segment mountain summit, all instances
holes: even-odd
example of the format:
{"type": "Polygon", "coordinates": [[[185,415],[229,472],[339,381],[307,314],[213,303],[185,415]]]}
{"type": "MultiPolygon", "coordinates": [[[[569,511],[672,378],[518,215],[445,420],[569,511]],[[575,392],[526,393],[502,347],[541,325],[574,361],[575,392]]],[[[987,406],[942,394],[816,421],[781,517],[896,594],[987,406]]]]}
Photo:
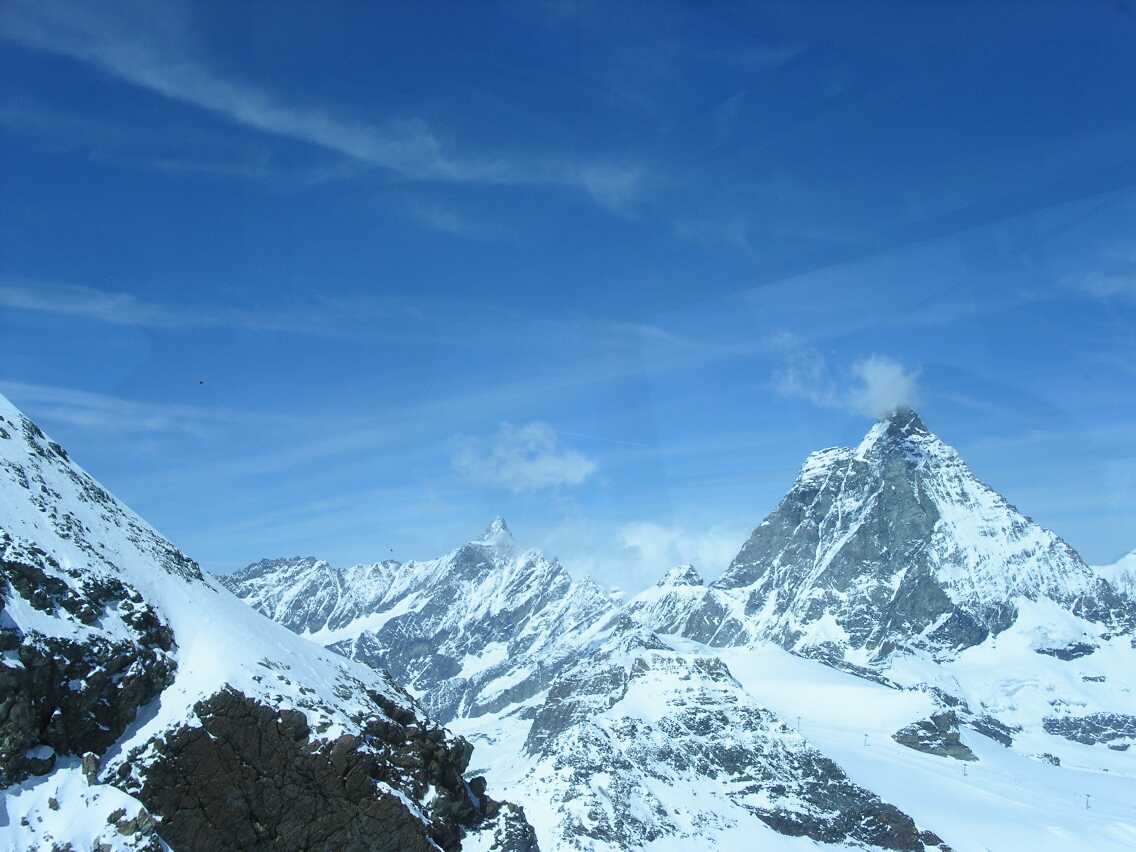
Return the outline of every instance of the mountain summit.
{"type": "Polygon", "coordinates": [[[1132,617],[1126,605],[1060,537],[1032,521],[973,474],[958,453],[932,433],[914,410],[901,408],[874,424],[856,448],[836,447],[809,454],[788,494],[752,533],[726,571],[698,598],[688,598],[686,612],[669,612],[670,628],[686,626],[694,638],[720,645],[738,644],[758,637],[771,638],[786,648],[863,664],[904,648],[949,656],[1007,628],[1015,619],[1019,600],[1049,599],[1094,622],[1112,623],[1132,617]]]}
{"type": "Polygon", "coordinates": [[[504,551],[511,552],[514,545],[514,539],[503,517],[497,516],[490,522],[481,538],[474,543],[487,545],[504,551]]]}

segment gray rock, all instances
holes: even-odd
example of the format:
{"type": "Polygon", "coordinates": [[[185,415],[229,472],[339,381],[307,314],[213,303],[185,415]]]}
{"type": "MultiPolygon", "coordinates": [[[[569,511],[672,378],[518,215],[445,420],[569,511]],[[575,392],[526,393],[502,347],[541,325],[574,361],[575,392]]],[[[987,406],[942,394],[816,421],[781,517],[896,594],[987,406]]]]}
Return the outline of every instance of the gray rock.
{"type": "Polygon", "coordinates": [[[81,761],[81,770],[85,780],[88,785],[93,785],[97,783],[100,765],[100,761],[98,755],[92,752],[87,752],[83,754],[81,761]]]}
{"type": "Polygon", "coordinates": [[[931,714],[929,719],[919,721],[905,727],[893,734],[893,740],[915,750],[935,755],[967,761],[974,761],[978,759],[970,749],[962,743],[960,738],[958,718],[952,710],[931,714]]]}
{"type": "Polygon", "coordinates": [[[1136,715],[1131,715],[1112,713],[1094,713],[1084,716],[1066,716],[1048,717],[1043,720],[1043,727],[1048,733],[1087,745],[1109,743],[1125,739],[1136,741],[1136,715]]]}

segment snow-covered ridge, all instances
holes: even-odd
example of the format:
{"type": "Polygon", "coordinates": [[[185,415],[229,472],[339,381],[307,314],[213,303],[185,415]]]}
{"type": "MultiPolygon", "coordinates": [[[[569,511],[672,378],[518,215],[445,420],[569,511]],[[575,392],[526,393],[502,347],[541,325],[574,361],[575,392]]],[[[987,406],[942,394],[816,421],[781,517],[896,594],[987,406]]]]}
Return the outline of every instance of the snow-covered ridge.
{"type": "Polygon", "coordinates": [[[235,593],[258,610],[308,638],[348,656],[386,668],[422,698],[440,718],[480,713],[513,695],[538,692],[557,666],[593,634],[616,607],[609,597],[591,578],[573,579],[558,561],[533,548],[518,554],[506,522],[498,517],[476,538],[437,559],[352,566],[341,570],[315,559],[262,561],[221,579],[235,593]]]}

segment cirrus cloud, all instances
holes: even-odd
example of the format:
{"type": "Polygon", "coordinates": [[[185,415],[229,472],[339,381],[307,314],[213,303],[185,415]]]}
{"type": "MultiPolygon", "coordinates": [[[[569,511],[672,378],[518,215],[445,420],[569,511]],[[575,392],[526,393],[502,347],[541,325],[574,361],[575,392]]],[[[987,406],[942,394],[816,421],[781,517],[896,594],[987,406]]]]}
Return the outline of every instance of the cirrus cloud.
{"type": "Polygon", "coordinates": [[[581,484],[597,470],[597,462],[578,451],[563,447],[555,430],[547,423],[535,421],[518,426],[507,422],[501,424],[496,434],[489,440],[465,437],[457,439],[452,461],[455,470],[468,479],[481,484],[505,488],[516,493],[581,484]]]}

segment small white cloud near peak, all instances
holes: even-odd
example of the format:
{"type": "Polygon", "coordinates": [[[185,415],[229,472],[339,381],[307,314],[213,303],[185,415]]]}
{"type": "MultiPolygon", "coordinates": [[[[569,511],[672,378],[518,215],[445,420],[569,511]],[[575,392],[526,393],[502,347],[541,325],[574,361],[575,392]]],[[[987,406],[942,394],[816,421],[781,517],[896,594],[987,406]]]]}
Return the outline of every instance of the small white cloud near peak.
{"type": "Polygon", "coordinates": [[[918,373],[908,369],[898,362],[885,356],[873,355],[853,363],[852,372],[857,381],[848,394],[848,400],[857,411],[870,417],[877,418],[885,417],[901,408],[915,408],[918,404],[918,373]]]}
{"type": "Polygon", "coordinates": [[[880,355],[873,355],[855,360],[849,368],[850,385],[840,381],[824,356],[814,350],[792,352],[786,366],[774,375],[774,388],[781,396],[804,399],[818,406],[845,409],[876,419],[884,417],[901,408],[916,408],[919,401],[919,374],[917,369],[911,369],[894,359],[880,355]]]}
{"type": "Polygon", "coordinates": [[[477,483],[507,488],[515,493],[581,484],[597,470],[597,462],[582,453],[562,446],[555,430],[547,423],[536,421],[520,425],[502,423],[492,439],[458,438],[452,460],[454,468],[465,477],[477,483]]]}

